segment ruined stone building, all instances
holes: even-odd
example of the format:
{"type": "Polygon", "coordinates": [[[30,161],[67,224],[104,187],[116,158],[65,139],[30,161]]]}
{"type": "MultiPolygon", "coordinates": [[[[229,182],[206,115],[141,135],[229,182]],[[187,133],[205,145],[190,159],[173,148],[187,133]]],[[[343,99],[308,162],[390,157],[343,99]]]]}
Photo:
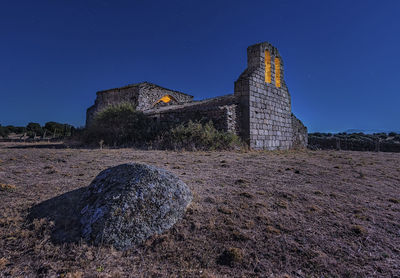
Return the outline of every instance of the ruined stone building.
{"type": "Polygon", "coordinates": [[[291,113],[291,98],[284,79],[284,69],[282,59],[277,49],[269,43],[265,42],[249,46],[247,50],[247,67],[235,82],[233,94],[197,101],[193,100],[193,96],[146,82],[126,86],[97,92],[97,97],[94,105],[87,109],[86,126],[90,125],[96,113],[111,105],[127,102],[132,103],[136,108],[155,120],[163,124],[173,124],[185,122],[189,120],[211,120],[217,129],[234,133],[240,136],[253,149],[265,149],[269,150],[299,148],[307,146],[307,128],[291,113]]]}

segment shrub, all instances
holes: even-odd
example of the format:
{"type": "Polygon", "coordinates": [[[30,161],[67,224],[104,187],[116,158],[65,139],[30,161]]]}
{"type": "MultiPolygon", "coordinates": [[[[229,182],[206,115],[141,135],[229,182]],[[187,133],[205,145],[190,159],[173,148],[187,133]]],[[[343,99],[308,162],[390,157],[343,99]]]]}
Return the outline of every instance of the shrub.
{"type": "Polygon", "coordinates": [[[98,113],[95,117],[93,122],[86,131],[85,140],[88,143],[94,143],[98,144],[102,139],[105,144],[110,146],[142,145],[153,137],[154,127],[152,120],[147,117],[140,111],[136,111],[133,105],[126,103],[124,103],[119,105],[110,107],[98,113]]]}
{"type": "Polygon", "coordinates": [[[240,263],[243,261],[244,255],[243,251],[241,249],[232,247],[232,248],[225,249],[223,253],[217,258],[217,263],[223,265],[233,266],[234,263],[240,263]]]}
{"type": "Polygon", "coordinates": [[[227,132],[220,131],[216,129],[211,121],[205,124],[198,122],[189,121],[188,123],[179,125],[169,130],[164,131],[155,144],[164,149],[174,149],[197,150],[226,150],[243,147],[240,139],[237,135],[227,132]]]}

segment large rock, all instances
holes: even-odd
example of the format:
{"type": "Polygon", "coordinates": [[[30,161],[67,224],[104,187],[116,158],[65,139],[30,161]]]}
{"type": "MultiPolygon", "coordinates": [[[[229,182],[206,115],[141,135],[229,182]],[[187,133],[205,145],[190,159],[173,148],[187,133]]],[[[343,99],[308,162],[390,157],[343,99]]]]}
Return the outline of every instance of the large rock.
{"type": "Polygon", "coordinates": [[[82,237],[87,240],[97,245],[102,243],[111,244],[118,249],[126,249],[142,242],[147,238],[155,234],[159,234],[172,227],[178,220],[182,218],[187,207],[193,198],[189,188],[173,174],[162,169],[142,164],[130,163],[103,170],[92,182],[83,196],[83,208],[81,212],[82,237]]]}

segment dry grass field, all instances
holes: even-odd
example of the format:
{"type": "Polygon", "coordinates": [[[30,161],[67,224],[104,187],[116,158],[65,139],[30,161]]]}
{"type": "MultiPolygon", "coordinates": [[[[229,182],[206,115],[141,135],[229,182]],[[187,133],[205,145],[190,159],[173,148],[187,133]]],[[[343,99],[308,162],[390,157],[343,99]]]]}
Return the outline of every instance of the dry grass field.
{"type": "MultiPolygon", "coordinates": [[[[0,143],[0,277],[300,277],[400,277],[400,153],[386,153],[330,151],[230,152],[193,152],[147,151],[128,149],[70,149],[58,144],[46,145],[0,143]],[[65,225],[65,231],[77,229],[68,225],[68,218],[58,223],[47,218],[27,220],[32,207],[44,201],[89,185],[92,180],[101,170],[126,162],[143,162],[167,169],[178,175],[192,190],[194,199],[183,220],[179,222],[167,233],[150,238],[142,245],[128,251],[117,251],[108,246],[92,246],[82,241],[65,243],[52,241],[52,232],[55,226],[65,225]]],[[[74,209],[64,202],[62,208],[66,213],[74,209]]]]}

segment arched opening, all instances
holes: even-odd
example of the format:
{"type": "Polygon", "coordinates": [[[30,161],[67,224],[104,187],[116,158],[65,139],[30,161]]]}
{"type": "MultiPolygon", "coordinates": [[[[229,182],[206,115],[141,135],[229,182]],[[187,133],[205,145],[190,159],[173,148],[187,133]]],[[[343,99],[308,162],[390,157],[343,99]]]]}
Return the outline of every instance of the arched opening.
{"type": "Polygon", "coordinates": [[[265,50],[265,82],[267,83],[271,83],[271,55],[269,51],[267,50],[265,50]]]}
{"type": "Polygon", "coordinates": [[[167,94],[163,96],[153,104],[153,107],[157,105],[158,104],[168,104],[175,103],[177,102],[175,98],[170,95],[167,94]]]}
{"type": "Polygon", "coordinates": [[[276,56],[274,61],[275,65],[275,83],[276,87],[281,87],[281,70],[280,59],[277,57],[276,56]]]}

